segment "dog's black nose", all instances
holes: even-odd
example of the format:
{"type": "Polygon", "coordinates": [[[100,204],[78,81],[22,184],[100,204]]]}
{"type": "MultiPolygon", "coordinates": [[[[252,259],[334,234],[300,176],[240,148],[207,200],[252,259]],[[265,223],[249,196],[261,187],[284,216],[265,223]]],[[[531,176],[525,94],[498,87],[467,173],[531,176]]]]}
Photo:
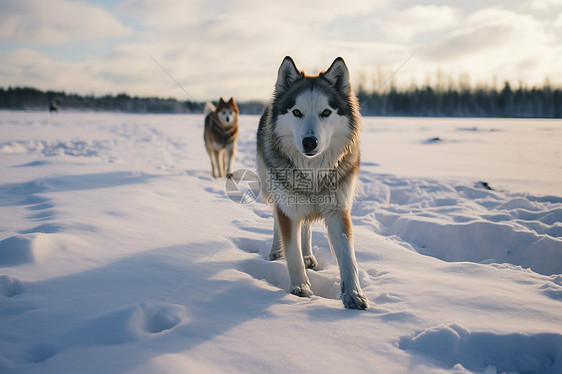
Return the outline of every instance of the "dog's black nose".
{"type": "Polygon", "coordinates": [[[303,138],[302,142],[305,153],[305,154],[312,153],[316,148],[318,144],[317,138],[312,136],[307,137],[303,138]]]}

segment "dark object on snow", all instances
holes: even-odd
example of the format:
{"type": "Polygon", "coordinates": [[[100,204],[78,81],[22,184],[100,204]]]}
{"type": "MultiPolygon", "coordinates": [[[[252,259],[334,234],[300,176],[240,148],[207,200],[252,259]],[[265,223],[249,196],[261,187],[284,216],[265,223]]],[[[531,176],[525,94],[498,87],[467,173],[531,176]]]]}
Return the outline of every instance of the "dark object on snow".
{"type": "Polygon", "coordinates": [[[49,111],[52,112],[58,112],[59,110],[59,106],[56,104],[55,100],[52,100],[50,103],[49,107],[49,111]]]}
{"type": "Polygon", "coordinates": [[[438,143],[444,141],[439,137],[435,137],[428,139],[423,143],[428,144],[438,143]]]}
{"type": "Polygon", "coordinates": [[[493,190],[493,189],[488,183],[488,182],[481,181],[480,183],[482,186],[488,190],[493,190]]]}

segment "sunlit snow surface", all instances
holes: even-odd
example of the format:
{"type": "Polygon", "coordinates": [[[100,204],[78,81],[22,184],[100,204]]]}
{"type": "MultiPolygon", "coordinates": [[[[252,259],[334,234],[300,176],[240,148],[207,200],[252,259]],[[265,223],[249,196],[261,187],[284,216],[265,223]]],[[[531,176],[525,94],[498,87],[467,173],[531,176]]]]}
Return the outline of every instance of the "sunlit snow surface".
{"type": "MultiPolygon", "coordinates": [[[[336,373],[349,372],[392,373],[495,372],[562,373],[562,120],[535,120],[394,118],[365,118],[362,139],[361,187],[352,212],[361,284],[373,307],[366,311],[345,310],[339,298],[339,274],[321,224],[313,225],[313,249],[321,269],[308,272],[315,296],[308,300],[291,295],[285,261],[267,262],[274,222],[269,208],[259,201],[244,205],[228,200],[223,181],[210,178],[210,164],[203,145],[202,115],[144,115],[101,113],[0,112],[0,373],[192,373],[213,372],[236,373],[336,373]]],[[[254,169],[257,116],[242,116],[236,167],[254,169]]]]}

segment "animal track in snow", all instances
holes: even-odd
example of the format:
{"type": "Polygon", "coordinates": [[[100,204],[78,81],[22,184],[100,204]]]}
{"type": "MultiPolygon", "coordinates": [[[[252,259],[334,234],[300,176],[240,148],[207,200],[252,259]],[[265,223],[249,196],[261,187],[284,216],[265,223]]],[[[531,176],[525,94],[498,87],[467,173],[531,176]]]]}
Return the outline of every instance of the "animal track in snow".
{"type": "Polygon", "coordinates": [[[23,282],[16,278],[10,276],[4,275],[0,275],[0,296],[2,296],[10,298],[19,295],[23,293],[25,288],[23,282]]]}
{"type": "Polygon", "coordinates": [[[37,254],[40,249],[34,248],[33,241],[33,237],[29,236],[13,236],[0,241],[0,267],[13,266],[34,262],[37,254]]]}
{"type": "MultiPolygon", "coordinates": [[[[109,144],[107,141],[101,141],[89,140],[85,141],[81,140],[61,141],[29,140],[25,141],[13,141],[0,144],[0,153],[8,154],[21,153],[37,153],[46,156],[68,155],[69,156],[87,156],[85,157],[97,156],[100,150],[107,149],[109,144]]],[[[28,165],[29,166],[37,166],[33,164],[28,165]]]]}
{"type": "Polygon", "coordinates": [[[238,248],[246,252],[253,253],[257,253],[263,256],[267,250],[267,253],[271,244],[267,245],[267,241],[257,239],[243,238],[236,237],[231,240],[238,248]]]}
{"type": "Polygon", "coordinates": [[[68,334],[68,342],[72,345],[112,345],[132,342],[149,335],[163,333],[174,328],[188,319],[184,306],[168,304],[161,305],[141,303],[124,307],[95,318],[84,324],[81,328],[68,334]]]}
{"type": "MultiPolygon", "coordinates": [[[[246,252],[259,254],[260,258],[251,259],[243,262],[239,265],[239,269],[256,279],[263,280],[274,286],[290,292],[290,282],[286,263],[284,259],[277,261],[269,261],[268,258],[271,245],[271,240],[261,241],[257,239],[241,238],[233,238],[232,241],[239,249],[246,252]]],[[[313,253],[319,261],[319,268],[324,270],[313,270],[307,269],[307,275],[311,283],[311,288],[315,295],[325,298],[332,299],[340,299],[340,293],[339,274],[337,266],[332,265],[325,269],[330,261],[325,258],[325,254],[316,246],[313,246],[313,253]]]]}
{"type": "Polygon", "coordinates": [[[54,344],[46,343],[40,343],[34,345],[28,349],[24,356],[25,360],[30,363],[41,363],[46,361],[56,355],[58,350],[54,344]]]}
{"type": "Polygon", "coordinates": [[[26,234],[12,236],[0,241],[0,267],[8,267],[40,262],[51,257],[60,255],[75,248],[84,246],[84,242],[81,238],[64,234],[60,234],[35,232],[26,234]]]}
{"type": "Polygon", "coordinates": [[[487,332],[473,332],[455,323],[432,327],[408,337],[402,337],[398,345],[400,349],[413,351],[428,357],[446,367],[452,368],[458,364],[471,371],[484,372],[493,367],[495,372],[508,372],[553,374],[561,372],[562,366],[562,335],[553,333],[540,333],[531,335],[517,334],[518,333],[504,335],[487,332]]]}
{"type": "Polygon", "coordinates": [[[551,275],[551,280],[541,286],[542,293],[549,297],[553,299],[562,301],[562,275],[551,275]]]}
{"type": "Polygon", "coordinates": [[[33,228],[25,230],[22,230],[18,232],[19,234],[40,233],[56,233],[62,230],[62,226],[54,223],[45,223],[47,224],[42,224],[33,228]]]}
{"type": "Polygon", "coordinates": [[[411,246],[417,252],[451,262],[466,261],[481,263],[507,263],[524,267],[545,275],[562,273],[562,225],[562,204],[557,198],[524,196],[520,194],[496,190],[487,190],[478,185],[455,185],[442,181],[412,178],[408,179],[376,174],[365,171],[361,173],[362,189],[358,196],[352,215],[357,223],[370,226],[376,233],[389,237],[395,236],[411,246]]]}
{"type": "Polygon", "coordinates": [[[144,304],[141,304],[141,306],[144,322],[143,330],[147,332],[153,334],[161,333],[172,329],[180,323],[185,320],[185,311],[184,307],[177,305],[166,305],[152,306],[144,304]]]}

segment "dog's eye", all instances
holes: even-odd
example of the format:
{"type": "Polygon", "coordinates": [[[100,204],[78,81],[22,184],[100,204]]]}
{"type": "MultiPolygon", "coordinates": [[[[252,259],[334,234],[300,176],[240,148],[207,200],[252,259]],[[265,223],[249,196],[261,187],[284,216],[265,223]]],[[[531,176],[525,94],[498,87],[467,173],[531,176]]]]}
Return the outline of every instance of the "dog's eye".
{"type": "Polygon", "coordinates": [[[303,115],[301,111],[297,109],[294,109],[292,112],[294,116],[299,118],[303,117],[303,115]]]}
{"type": "Polygon", "coordinates": [[[327,109],[326,109],[322,111],[320,115],[322,117],[328,117],[332,112],[331,110],[327,109]]]}

